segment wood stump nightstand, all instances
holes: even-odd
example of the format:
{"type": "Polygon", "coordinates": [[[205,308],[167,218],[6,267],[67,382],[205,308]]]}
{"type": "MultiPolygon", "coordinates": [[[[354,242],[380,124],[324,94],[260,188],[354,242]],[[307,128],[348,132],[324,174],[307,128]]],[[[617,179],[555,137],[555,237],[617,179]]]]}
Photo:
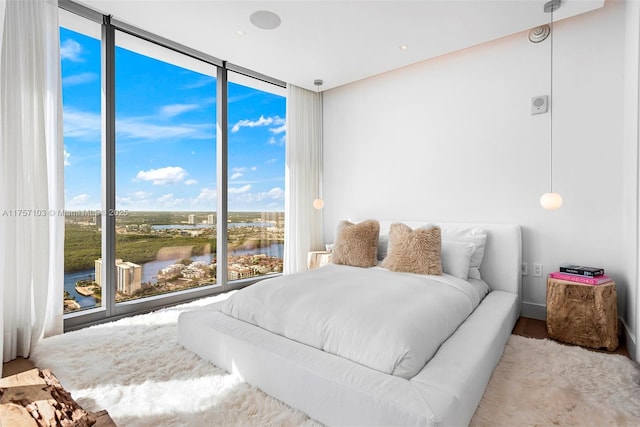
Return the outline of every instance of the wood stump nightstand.
{"type": "Polygon", "coordinates": [[[309,251],[308,254],[307,266],[309,270],[313,270],[323,266],[331,262],[331,252],[325,251],[309,251]]]}
{"type": "Polygon", "coordinates": [[[618,347],[618,329],[617,300],[615,282],[610,282],[599,285],[590,285],[555,279],[547,278],[547,287],[546,305],[547,313],[547,328],[548,336],[560,341],[592,348],[605,348],[611,352],[618,347]]]}
{"type": "Polygon", "coordinates": [[[69,392],[63,388],[51,371],[34,368],[28,371],[0,379],[0,426],[24,427],[45,426],[70,426],[117,427],[106,410],[93,413],[85,411],[71,396],[69,392]]]}

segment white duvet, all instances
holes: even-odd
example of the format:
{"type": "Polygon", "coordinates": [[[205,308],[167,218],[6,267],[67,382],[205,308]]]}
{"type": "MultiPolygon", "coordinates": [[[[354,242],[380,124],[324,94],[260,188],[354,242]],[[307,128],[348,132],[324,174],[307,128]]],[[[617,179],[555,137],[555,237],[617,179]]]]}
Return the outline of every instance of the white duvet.
{"type": "Polygon", "coordinates": [[[265,280],[238,291],[224,303],[221,311],[225,314],[294,340],[350,360],[379,371],[409,379],[421,370],[441,345],[471,313],[480,302],[480,298],[472,285],[465,281],[448,275],[430,276],[391,272],[381,268],[359,268],[331,264],[319,269],[265,280]]]}

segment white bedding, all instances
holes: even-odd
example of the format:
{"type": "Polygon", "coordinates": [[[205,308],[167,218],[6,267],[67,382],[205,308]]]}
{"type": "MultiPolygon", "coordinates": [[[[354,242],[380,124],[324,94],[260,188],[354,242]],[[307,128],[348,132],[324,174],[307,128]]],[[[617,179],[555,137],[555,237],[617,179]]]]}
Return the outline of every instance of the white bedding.
{"type": "Polygon", "coordinates": [[[475,309],[484,295],[481,287],[450,275],[430,276],[392,272],[382,268],[359,268],[331,264],[317,270],[265,280],[239,291],[227,300],[221,308],[222,313],[307,345],[320,349],[387,374],[408,378],[415,376],[433,356],[441,345],[475,309]]]}

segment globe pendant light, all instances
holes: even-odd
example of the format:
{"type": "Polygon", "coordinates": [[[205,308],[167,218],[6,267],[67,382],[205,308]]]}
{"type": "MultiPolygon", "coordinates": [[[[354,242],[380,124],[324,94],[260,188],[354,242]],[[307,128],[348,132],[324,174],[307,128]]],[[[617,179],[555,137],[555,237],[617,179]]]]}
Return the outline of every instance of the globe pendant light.
{"type": "Polygon", "coordinates": [[[553,105],[554,101],[553,94],[553,39],[554,35],[553,24],[553,13],[561,6],[561,0],[551,0],[544,5],[544,11],[551,14],[550,37],[550,119],[550,192],[543,194],[540,199],[540,203],[543,208],[549,210],[555,210],[561,207],[562,203],[562,197],[557,193],[553,192],[553,118],[554,110],[553,105]]]}
{"type": "MultiPolygon", "coordinates": [[[[323,209],[325,203],[322,197],[322,176],[318,180],[318,197],[313,200],[313,205],[314,209],[319,210],[323,209]]],[[[314,84],[317,88],[317,93],[319,93],[320,86],[323,85],[323,80],[319,79],[314,80],[314,84]]],[[[320,174],[321,172],[321,165],[318,165],[317,169],[320,174]]],[[[320,153],[318,161],[323,157],[320,153]]]]}

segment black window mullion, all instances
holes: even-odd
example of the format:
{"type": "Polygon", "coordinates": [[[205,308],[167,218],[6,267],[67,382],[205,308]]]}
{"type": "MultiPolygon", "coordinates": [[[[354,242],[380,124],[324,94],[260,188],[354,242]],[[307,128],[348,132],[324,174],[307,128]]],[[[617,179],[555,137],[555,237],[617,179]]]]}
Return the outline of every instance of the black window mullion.
{"type": "Polygon", "coordinates": [[[217,206],[216,213],[217,217],[216,234],[216,250],[217,268],[216,275],[218,284],[222,285],[225,291],[227,287],[228,255],[227,251],[228,229],[227,231],[228,205],[227,193],[228,171],[227,159],[228,126],[228,71],[224,63],[222,67],[218,67],[216,83],[217,87],[216,92],[217,138],[216,136],[217,168],[217,206]]]}
{"type": "Polygon", "coordinates": [[[103,191],[102,196],[102,214],[101,218],[102,230],[102,303],[108,317],[115,313],[115,288],[116,278],[115,255],[115,216],[108,213],[115,211],[115,98],[115,28],[110,22],[110,16],[105,16],[102,26],[102,170],[103,191]]]}

